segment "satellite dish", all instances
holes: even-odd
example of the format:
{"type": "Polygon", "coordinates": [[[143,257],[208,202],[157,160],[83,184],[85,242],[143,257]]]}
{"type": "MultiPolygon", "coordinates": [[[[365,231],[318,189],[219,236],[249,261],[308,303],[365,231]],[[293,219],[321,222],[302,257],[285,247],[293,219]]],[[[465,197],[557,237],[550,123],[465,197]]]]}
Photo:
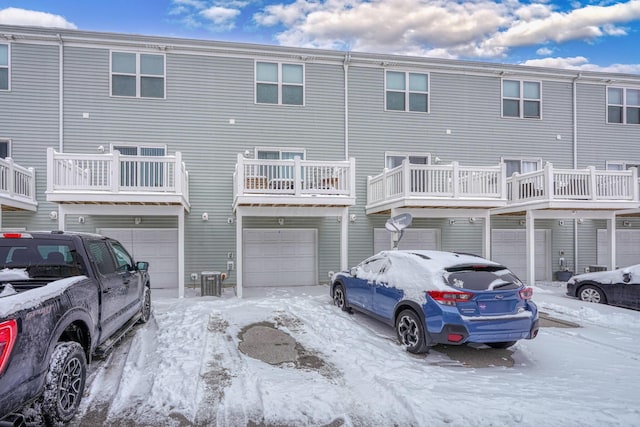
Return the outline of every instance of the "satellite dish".
{"type": "Polygon", "coordinates": [[[403,236],[403,230],[407,227],[411,225],[412,221],[412,217],[410,213],[404,213],[388,219],[385,224],[385,228],[389,231],[395,233],[394,240],[393,249],[397,249],[400,241],[403,236]]]}
{"type": "Polygon", "coordinates": [[[412,221],[412,217],[410,213],[404,213],[388,219],[385,224],[385,228],[389,231],[394,232],[400,232],[405,228],[411,225],[412,221]]]}

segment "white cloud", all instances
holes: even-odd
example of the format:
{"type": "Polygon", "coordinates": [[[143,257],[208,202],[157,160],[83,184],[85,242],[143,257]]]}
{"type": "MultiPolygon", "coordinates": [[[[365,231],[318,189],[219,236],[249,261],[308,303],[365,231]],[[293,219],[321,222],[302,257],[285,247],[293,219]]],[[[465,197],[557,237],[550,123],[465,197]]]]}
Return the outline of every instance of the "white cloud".
{"type": "Polygon", "coordinates": [[[214,6],[203,10],[199,12],[200,15],[214,23],[218,27],[233,28],[234,24],[234,19],[240,14],[240,10],[228,8],[218,6],[214,6]]]}
{"type": "Polygon", "coordinates": [[[551,54],[553,52],[552,49],[551,49],[547,47],[541,47],[543,48],[539,48],[536,52],[537,55],[543,56],[547,56],[551,54]]]}
{"type": "Polygon", "coordinates": [[[607,66],[601,66],[589,63],[588,59],[582,56],[578,56],[576,57],[553,57],[529,60],[522,63],[522,65],[557,68],[564,69],[572,69],[590,71],[617,73],[636,74],[640,73],[640,64],[614,64],[607,66]]]}
{"type": "Polygon", "coordinates": [[[191,28],[206,27],[213,31],[227,31],[236,27],[236,20],[241,14],[243,8],[251,3],[247,0],[172,0],[172,7],[168,14],[177,18],[186,27],[191,28]]]}
{"type": "Polygon", "coordinates": [[[71,29],[77,29],[76,25],[68,21],[63,16],[42,12],[11,7],[0,10],[0,24],[48,27],[71,29]]]}
{"type": "MultiPolygon", "coordinates": [[[[279,43],[285,45],[408,54],[423,52],[442,57],[504,58],[512,48],[550,43],[562,43],[575,40],[590,41],[607,36],[625,36],[628,31],[622,24],[640,20],[640,0],[597,6],[583,6],[578,2],[571,2],[569,11],[560,11],[549,0],[527,3],[517,0],[482,0],[464,1],[430,0],[298,0],[288,3],[284,1],[268,6],[253,16],[258,25],[273,27],[279,25],[286,28],[275,37],[279,43]]],[[[543,50],[541,54],[547,55],[552,52],[543,50]]]]}

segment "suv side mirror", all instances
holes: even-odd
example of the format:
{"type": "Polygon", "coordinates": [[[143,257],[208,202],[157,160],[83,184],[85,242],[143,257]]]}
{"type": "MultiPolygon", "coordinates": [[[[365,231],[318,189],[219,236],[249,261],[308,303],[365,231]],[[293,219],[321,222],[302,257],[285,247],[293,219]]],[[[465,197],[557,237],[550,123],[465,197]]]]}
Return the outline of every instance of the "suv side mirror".
{"type": "Polygon", "coordinates": [[[144,261],[138,261],[136,264],[136,266],[137,270],[142,271],[147,271],[149,266],[149,263],[144,261]]]}
{"type": "Polygon", "coordinates": [[[627,272],[623,273],[623,282],[625,283],[629,283],[631,280],[631,273],[627,272]]]}
{"type": "Polygon", "coordinates": [[[352,267],[350,270],[350,272],[351,276],[356,277],[357,277],[357,271],[358,271],[357,267],[352,267]]]}

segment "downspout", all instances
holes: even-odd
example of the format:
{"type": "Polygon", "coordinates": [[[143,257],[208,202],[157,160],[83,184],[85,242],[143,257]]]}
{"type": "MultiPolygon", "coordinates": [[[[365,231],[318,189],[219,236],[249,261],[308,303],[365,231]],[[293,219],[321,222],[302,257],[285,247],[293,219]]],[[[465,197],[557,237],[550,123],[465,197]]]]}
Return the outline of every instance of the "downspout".
{"type": "MultiPolygon", "coordinates": [[[[577,112],[577,80],[581,78],[583,74],[579,73],[572,80],[573,122],[573,168],[577,170],[578,162],[577,155],[578,157],[578,135],[577,112]]],[[[579,274],[578,267],[578,252],[579,248],[578,241],[578,218],[573,218],[574,236],[574,274],[579,274]]]]}
{"type": "Polygon", "coordinates": [[[64,143],[63,145],[64,136],[63,123],[64,123],[63,116],[63,110],[64,106],[63,97],[64,90],[63,89],[63,73],[64,69],[63,64],[63,40],[60,34],[57,34],[58,39],[60,44],[59,55],[59,148],[59,152],[63,152],[64,143]]]}
{"type": "Polygon", "coordinates": [[[343,64],[344,74],[344,146],[345,160],[349,160],[349,107],[348,78],[348,73],[349,63],[351,60],[351,56],[349,52],[346,52],[343,64]]]}

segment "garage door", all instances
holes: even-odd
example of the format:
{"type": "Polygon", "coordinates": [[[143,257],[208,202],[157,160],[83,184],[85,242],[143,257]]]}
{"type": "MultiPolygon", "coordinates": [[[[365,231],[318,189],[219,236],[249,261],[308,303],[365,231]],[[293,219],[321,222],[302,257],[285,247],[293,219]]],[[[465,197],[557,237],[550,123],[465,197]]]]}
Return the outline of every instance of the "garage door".
{"type": "Polygon", "coordinates": [[[317,231],[313,229],[244,229],[243,234],[243,286],[250,287],[275,286],[309,286],[318,284],[317,265],[317,231]]]}
{"type": "MultiPolygon", "coordinates": [[[[502,229],[494,229],[492,232],[491,259],[510,268],[522,280],[526,280],[527,276],[526,271],[526,234],[525,230],[502,229]]],[[[549,234],[549,230],[535,230],[535,279],[540,281],[551,280],[550,253],[548,246],[550,242],[549,234]]]]}
{"type": "MultiPolygon", "coordinates": [[[[404,234],[399,245],[399,249],[428,250],[438,250],[440,246],[440,229],[422,229],[412,228],[404,230],[404,234]]],[[[374,254],[384,250],[388,250],[392,248],[392,233],[383,228],[376,228],[374,231],[374,254]]]]}
{"type": "Polygon", "coordinates": [[[99,233],[120,241],[133,256],[136,261],[146,261],[150,263],[149,270],[152,288],[178,289],[178,229],[123,229],[105,228],[98,230],[99,233]]]}
{"type": "MultiPolygon", "coordinates": [[[[640,230],[616,230],[616,267],[624,267],[640,263],[640,230]]],[[[607,229],[599,229],[597,233],[597,261],[598,265],[609,265],[609,252],[607,234],[607,229]]]]}

